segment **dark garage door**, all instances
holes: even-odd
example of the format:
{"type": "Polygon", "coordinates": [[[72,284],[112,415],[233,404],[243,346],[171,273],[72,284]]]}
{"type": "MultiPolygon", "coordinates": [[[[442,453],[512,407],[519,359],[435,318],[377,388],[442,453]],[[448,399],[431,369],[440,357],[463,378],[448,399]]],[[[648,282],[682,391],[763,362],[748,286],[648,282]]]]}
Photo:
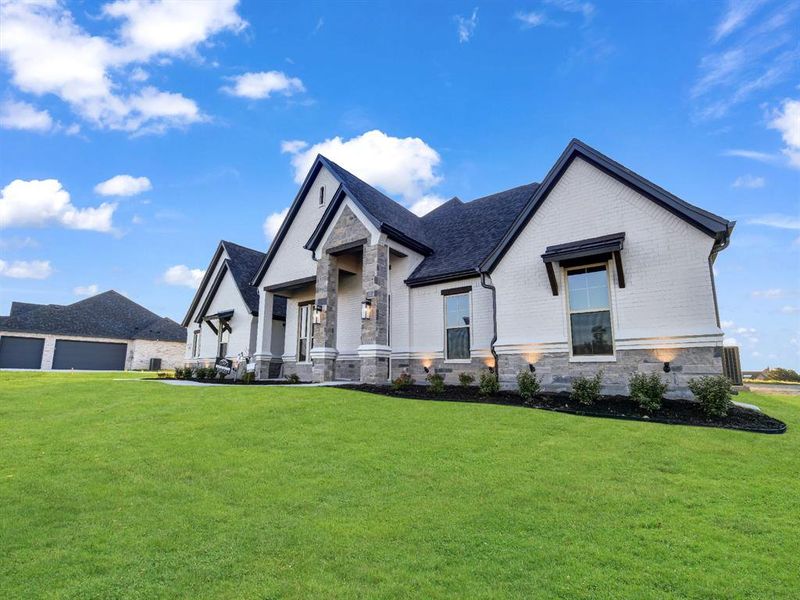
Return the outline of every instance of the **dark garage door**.
{"type": "Polygon", "coordinates": [[[90,342],[67,340],[57,340],[52,369],[61,369],[104,370],[124,370],[126,359],[127,344],[121,343],[90,342]]]}
{"type": "Polygon", "coordinates": [[[2,336],[0,339],[0,368],[13,368],[40,369],[44,342],[44,338],[34,338],[2,336]]]}

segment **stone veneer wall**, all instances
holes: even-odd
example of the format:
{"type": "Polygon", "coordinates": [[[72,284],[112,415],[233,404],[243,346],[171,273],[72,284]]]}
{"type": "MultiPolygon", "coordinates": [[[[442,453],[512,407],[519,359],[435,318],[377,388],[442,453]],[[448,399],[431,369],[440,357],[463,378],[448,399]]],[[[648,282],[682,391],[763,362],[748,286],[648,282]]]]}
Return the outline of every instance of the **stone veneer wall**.
{"type": "Polygon", "coordinates": [[[446,384],[454,385],[459,383],[458,377],[460,373],[467,372],[475,375],[475,384],[477,384],[481,373],[487,370],[493,363],[493,358],[472,358],[470,362],[458,363],[447,362],[442,359],[403,359],[393,358],[391,364],[391,376],[393,380],[403,373],[409,373],[417,384],[425,384],[425,379],[427,375],[424,370],[425,365],[429,365],[430,372],[443,375],[446,384]]]}
{"type": "MultiPolygon", "coordinates": [[[[672,397],[691,397],[687,385],[690,378],[708,375],[718,375],[722,373],[722,347],[693,347],[667,350],[617,350],[615,362],[570,362],[568,353],[540,354],[533,363],[544,390],[550,391],[565,391],[570,389],[572,380],[579,376],[594,376],[599,370],[603,371],[603,394],[628,394],[628,378],[635,372],[658,373],[669,384],[668,395],[672,397]],[[663,362],[669,358],[671,371],[663,373],[663,362]]],[[[521,370],[528,369],[529,359],[528,355],[502,354],[499,359],[500,383],[505,388],[514,388],[516,374],[521,370]]]]}
{"type": "MultiPolygon", "coordinates": [[[[570,362],[568,353],[539,354],[533,362],[544,391],[568,391],[574,378],[580,376],[594,376],[599,370],[603,371],[603,394],[628,394],[628,378],[635,372],[658,373],[669,386],[667,396],[691,398],[687,385],[690,378],[708,375],[718,375],[722,373],[722,347],[693,347],[667,350],[617,350],[615,362],[570,362]],[[663,373],[663,362],[670,357],[670,373],[663,373]]],[[[492,363],[492,358],[473,358],[470,363],[447,363],[443,360],[392,359],[392,379],[404,372],[409,373],[417,384],[425,384],[424,366],[430,363],[430,371],[444,375],[446,384],[458,384],[458,374],[466,371],[475,375],[477,385],[480,376],[492,363]]],[[[498,361],[501,388],[515,390],[517,373],[527,369],[531,359],[526,354],[500,354],[498,361]]]]}

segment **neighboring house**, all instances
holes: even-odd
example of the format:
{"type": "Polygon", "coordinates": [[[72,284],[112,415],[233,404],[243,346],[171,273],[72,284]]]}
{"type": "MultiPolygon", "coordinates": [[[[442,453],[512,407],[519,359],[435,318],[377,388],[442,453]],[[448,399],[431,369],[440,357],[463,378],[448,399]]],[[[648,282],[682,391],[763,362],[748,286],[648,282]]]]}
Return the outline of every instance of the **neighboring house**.
{"type": "Polygon", "coordinates": [[[69,305],[39,304],[12,302],[9,316],[0,316],[0,368],[104,370],[128,370],[149,369],[153,358],[161,362],[157,368],[171,369],[182,364],[186,333],[177,322],[157,315],[115,291],[111,290],[69,305]]]}
{"type": "MultiPolygon", "coordinates": [[[[274,373],[276,330],[270,317],[277,299],[287,297],[283,363],[285,373],[296,373],[304,380],[346,379],[381,384],[405,371],[421,382],[428,371],[441,373],[450,384],[459,373],[496,369],[503,385],[512,386],[519,370],[535,369],[546,389],[565,389],[575,376],[603,371],[606,390],[623,390],[631,372],[667,372],[672,392],[685,393],[688,377],[721,373],[722,332],[719,325],[712,266],[717,253],[727,246],[734,223],[688,204],[579,141],[573,139],[541,183],[528,184],[465,203],[456,197],[421,218],[326,158],[317,157],[272,244],[249,283],[259,291],[259,318],[253,334],[258,378],[274,373]]],[[[232,308],[219,302],[208,313],[232,308]]]]}
{"type": "MultiPolygon", "coordinates": [[[[252,356],[256,346],[259,315],[258,289],[249,285],[264,258],[264,253],[226,241],[221,241],[218,246],[182,323],[187,329],[186,339],[185,362],[190,365],[212,365],[217,357],[235,358],[241,355],[252,356]]],[[[273,366],[272,376],[279,376],[284,346],[286,311],[286,301],[282,298],[276,298],[271,309],[269,359],[273,366]]]]}

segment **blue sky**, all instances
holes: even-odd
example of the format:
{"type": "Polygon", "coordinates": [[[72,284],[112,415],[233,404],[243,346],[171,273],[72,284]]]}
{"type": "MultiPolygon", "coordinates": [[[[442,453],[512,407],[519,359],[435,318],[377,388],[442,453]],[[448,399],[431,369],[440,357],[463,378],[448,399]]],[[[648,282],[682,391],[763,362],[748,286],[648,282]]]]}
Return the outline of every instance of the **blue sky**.
{"type": "Polygon", "coordinates": [[[69,303],[94,290],[116,289],[160,314],[180,320],[219,238],[264,250],[311,157],[320,150],[419,212],[454,194],[465,200],[542,178],[571,138],[580,138],[686,200],[738,222],[730,248],[721,254],[716,265],[719,301],[727,337],[742,347],[743,367],[800,366],[800,7],[797,2],[579,2],[568,0],[498,3],[332,3],[203,1],[174,3],[143,0],[20,4],[0,0],[0,312],[6,313],[11,301],[69,303]]]}

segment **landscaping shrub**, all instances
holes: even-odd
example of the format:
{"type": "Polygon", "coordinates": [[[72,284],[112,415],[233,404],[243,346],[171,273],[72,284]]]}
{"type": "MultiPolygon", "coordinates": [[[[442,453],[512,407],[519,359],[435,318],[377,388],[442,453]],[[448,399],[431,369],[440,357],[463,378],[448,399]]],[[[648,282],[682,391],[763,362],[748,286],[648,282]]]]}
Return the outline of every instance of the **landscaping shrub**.
{"type": "Polygon", "coordinates": [[[204,380],[208,378],[213,376],[213,369],[204,367],[198,367],[194,373],[194,377],[199,380],[204,380]]]}
{"type": "Polygon", "coordinates": [[[630,395],[633,400],[637,402],[642,409],[648,412],[656,411],[662,406],[662,399],[667,390],[667,384],[663,382],[657,373],[648,374],[640,373],[634,373],[629,380],[630,395]]]}
{"type": "Polygon", "coordinates": [[[487,371],[480,374],[479,391],[481,395],[490,396],[497,394],[500,388],[497,376],[493,373],[487,371]]]}
{"type": "Polygon", "coordinates": [[[245,384],[252,384],[255,380],[255,373],[253,372],[246,372],[242,377],[241,381],[245,384]]]}
{"type": "Polygon", "coordinates": [[[463,372],[458,375],[459,382],[462,387],[469,387],[474,383],[475,379],[474,375],[470,373],[463,372]]]}
{"type": "Polygon", "coordinates": [[[174,369],[174,375],[175,379],[184,379],[184,369],[179,367],[174,369]]]}
{"type": "Polygon", "coordinates": [[[571,399],[585,405],[591,405],[600,398],[600,392],[602,377],[602,371],[599,371],[594,377],[590,378],[580,376],[574,379],[572,383],[572,390],[570,396],[571,399]]]}
{"type": "Polygon", "coordinates": [[[540,383],[536,375],[527,370],[520,371],[517,377],[517,383],[520,396],[527,402],[539,393],[540,389],[540,383]]]}
{"type": "Polygon", "coordinates": [[[295,373],[290,374],[286,376],[287,383],[292,384],[298,384],[300,383],[300,379],[299,375],[295,373]]]}
{"type": "Polygon", "coordinates": [[[444,390],[444,378],[441,374],[435,373],[429,373],[426,378],[429,383],[429,390],[431,393],[438,394],[442,393],[444,390]]]}
{"type": "Polygon", "coordinates": [[[409,373],[404,373],[406,372],[400,374],[397,378],[392,381],[391,385],[392,389],[398,391],[406,388],[412,385],[414,381],[409,373]]]}
{"type": "Polygon", "coordinates": [[[703,411],[708,417],[725,417],[731,405],[732,387],[730,380],[726,377],[722,375],[716,375],[690,379],[688,383],[689,388],[700,403],[703,411]]]}

